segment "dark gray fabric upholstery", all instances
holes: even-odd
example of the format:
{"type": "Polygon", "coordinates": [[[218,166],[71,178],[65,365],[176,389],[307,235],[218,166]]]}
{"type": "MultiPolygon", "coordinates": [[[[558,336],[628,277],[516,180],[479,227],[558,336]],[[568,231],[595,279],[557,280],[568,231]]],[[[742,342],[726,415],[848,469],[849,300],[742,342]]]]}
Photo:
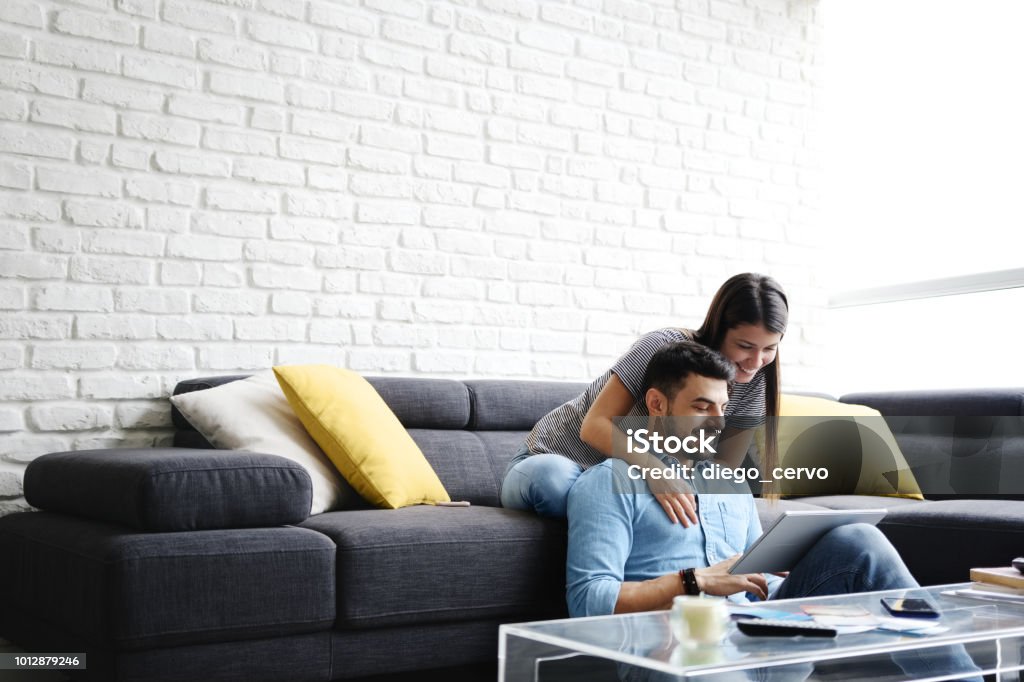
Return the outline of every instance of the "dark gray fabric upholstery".
{"type": "Polygon", "coordinates": [[[504,473],[509,462],[525,441],[528,431],[480,431],[475,433],[483,445],[484,451],[489,459],[492,472],[496,481],[499,495],[504,473]]]}
{"type": "Polygon", "coordinates": [[[178,448],[201,449],[216,449],[200,433],[194,430],[178,430],[174,433],[173,442],[173,446],[178,448]]]}
{"type": "Polygon", "coordinates": [[[926,585],[968,581],[970,567],[1007,565],[1010,560],[1024,553],[1024,504],[999,500],[947,500],[905,505],[892,509],[879,526],[896,548],[917,580],[926,585]]]}
{"type": "MultiPolygon", "coordinates": [[[[56,651],[86,653],[88,669],[76,672],[70,679],[80,682],[192,682],[199,680],[216,680],[220,682],[279,682],[283,681],[319,682],[331,680],[331,633],[329,626],[315,633],[277,636],[249,640],[206,643],[128,651],[120,651],[88,642],[79,637],[73,636],[40,617],[34,610],[25,612],[6,604],[0,611],[0,631],[11,637],[15,644],[27,651],[40,652],[56,651]]],[[[0,671],[0,679],[7,679],[0,671]]]]}
{"type": "Polygon", "coordinates": [[[331,680],[331,634],[328,629],[317,633],[157,649],[122,654],[117,657],[118,679],[169,682],[195,682],[199,680],[214,680],[221,682],[319,682],[331,680]]]}
{"type": "Polygon", "coordinates": [[[301,526],[323,533],[337,544],[338,628],[359,628],[502,617],[511,622],[529,614],[565,612],[564,586],[566,534],[564,522],[548,521],[530,513],[476,506],[465,508],[416,506],[393,510],[334,512],[309,517],[301,526]]]}
{"type": "Polygon", "coordinates": [[[329,629],[335,617],[334,545],[326,536],[306,529],[291,527],[152,534],[133,532],[122,527],[46,512],[31,512],[0,517],[0,585],[18,587],[8,593],[4,601],[92,644],[128,649],[275,636],[329,629]]]}
{"type": "Polygon", "coordinates": [[[545,415],[553,409],[581,394],[586,389],[587,384],[575,382],[569,383],[542,381],[474,380],[465,382],[472,400],[472,413],[468,428],[475,430],[530,430],[545,415]]]}
{"type": "Polygon", "coordinates": [[[140,530],[167,531],[270,526],[300,522],[309,515],[312,498],[310,475],[298,464],[282,457],[238,451],[189,450],[176,448],[99,450],[53,453],[39,457],[28,465],[23,484],[27,501],[34,507],[127,525],[140,530]]]}
{"type": "Polygon", "coordinates": [[[495,474],[482,442],[474,432],[459,430],[410,429],[409,433],[420,448],[452,499],[469,501],[476,505],[500,506],[499,497],[500,481],[495,474]]]}
{"type": "MultiPolygon", "coordinates": [[[[489,619],[463,622],[434,623],[426,626],[418,625],[356,630],[336,630],[332,633],[335,680],[374,675],[383,670],[398,672],[417,671],[427,668],[489,662],[496,660],[498,648],[498,627],[509,620],[489,619]]],[[[418,676],[410,679],[444,680],[425,671],[418,676]]],[[[480,677],[481,682],[489,678],[480,677]]]]}
{"type": "Polygon", "coordinates": [[[367,381],[371,384],[407,429],[465,429],[470,420],[470,398],[465,384],[457,380],[420,378],[413,381],[407,378],[395,377],[367,377],[367,381]]]}

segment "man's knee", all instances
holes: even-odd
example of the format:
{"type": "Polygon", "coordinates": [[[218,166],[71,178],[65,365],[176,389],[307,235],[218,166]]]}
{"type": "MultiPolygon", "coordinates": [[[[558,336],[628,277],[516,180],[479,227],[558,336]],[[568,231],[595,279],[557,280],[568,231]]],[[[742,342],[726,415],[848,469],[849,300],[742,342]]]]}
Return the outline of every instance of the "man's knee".
{"type": "Polygon", "coordinates": [[[864,523],[854,523],[840,526],[826,534],[825,539],[840,546],[861,547],[875,547],[892,549],[892,545],[884,535],[876,526],[864,523]]]}
{"type": "Polygon", "coordinates": [[[840,526],[828,532],[817,544],[816,549],[836,557],[845,557],[850,564],[877,561],[889,562],[901,560],[898,553],[883,533],[873,525],[859,523],[840,526]]]}
{"type": "Polygon", "coordinates": [[[893,587],[905,586],[912,587],[916,585],[906,568],[897,550],[878,528],[869,524],[858,523],[841,526],[827,533],[819,544],[823,545],[821,549],[837,556],[845,557],[850,565],[859,565],[863,568],[885,569],[888,579],[900,584],[893,587]]]}

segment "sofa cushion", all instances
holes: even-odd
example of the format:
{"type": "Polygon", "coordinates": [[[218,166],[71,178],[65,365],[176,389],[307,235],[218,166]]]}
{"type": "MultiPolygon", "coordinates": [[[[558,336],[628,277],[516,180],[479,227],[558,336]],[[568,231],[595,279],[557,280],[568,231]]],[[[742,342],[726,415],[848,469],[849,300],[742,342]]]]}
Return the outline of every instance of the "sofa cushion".
{"type": "Polygon", "coordinates": [[[309,473],[298,464],[282,457],[238,451],[191,450],[178,448],[125,449],[51,453],[37,458],[27,466],[24,481],[26,500],[35,507],[121,524],[148,531],[171,531],[270,526],[296,523],[308,517],[312,496],[309,473]]]}
{"type": "Polygon", "coordinates": [[[327,365],[274,366],[274,372],[289,403],[307,431],[343,476],[362,497],[375,506],[390,509],[419,504],[451,501],[450,497],[415,441],[373,387],[356,372],[327,365]]]}
{"type": "Polygon", "coordinates": [[[510,621],[522,616],[559,615],[565,612],[564,588],[566,535],[565,523],[542,519],[534,514],[497,508],[416,506],[385,512],[374,510],[325,513],[308,519],[300,525],[327,535],[337,546],[337,627],[358,628],[502,617],[510,621]]]}
{"type": "Polygon", "coordinates": [[[878,526],[895,546],[917,580],[926,585],[968,581],[971,567],[1008,565],[1013,558],[1021,555],[1024,547],[1024,502],[1011,500],[947,500],[921,502],[894,507],[878,526]]]}
{"type": "Polygon", "coordinates": [[[463,382],[449,379],[386,377],[365,377],[406,428],[439,429],[465,429],[470,421],[470,400],[467,388],[463,382]]]}
{"type": "Polygon", "coordinates": [[[587,384],[572,382],[488,380],[473,380],[464,382],[469,392],[472,407],[469,428],[473,430],[530,430],[547,413],[566,402],[579,396],[586,389],[587,384]]]}
{"type": "Polygon", "coordinates": [[[459,430],[411,429],[408,433],[421,450],[452,500],[468,501],[475,505],[500,506],[499,493],[500,480],[496,480],[484,443],[472,432],[459,430]]]}
{"type": "Polygon", "coordinates": [[[500,496],[500,489],[506,468],[513,457],[517,453],[524,443],[529,431],[480,431],[475,433],[482,443],[490,463],[497,485],[497,489],[500,496]]]}
{"type": "Polygon", "coordinates": [[[309,530],[292,527],[168,533],[130,532],[120,526],[47,512],[29,512],[0,517],[0,585],[16,587],[5,592],[4,604],[28,613],[68,633],[96,645],[130,649],[275,636],[329,629],[335,617],[334,545],[327,537],[309,530]]]}

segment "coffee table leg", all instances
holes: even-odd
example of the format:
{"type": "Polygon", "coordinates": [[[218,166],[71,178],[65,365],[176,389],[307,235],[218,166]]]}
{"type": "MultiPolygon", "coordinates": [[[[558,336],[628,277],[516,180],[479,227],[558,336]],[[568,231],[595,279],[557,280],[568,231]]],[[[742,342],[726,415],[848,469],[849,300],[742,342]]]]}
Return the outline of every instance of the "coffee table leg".
{"type": "Polygon", "coordinates": [[[499,643],[499,682],[544,682],[551,677],[541,677],[541,664],[576,658],[582,654],[565,648],[547,644],[533,640],[502,633],[499,643]]]}
{"type": "Polygon", "coordinates": [[[1024,662],[1024,637],[1010,637],[997,640],[997,659],[1000,670],[1008,669],[1007,671],[998,673],[996,678],[998,682],[1024,682],[1024,670],[1020,669],[1024,662]]]}

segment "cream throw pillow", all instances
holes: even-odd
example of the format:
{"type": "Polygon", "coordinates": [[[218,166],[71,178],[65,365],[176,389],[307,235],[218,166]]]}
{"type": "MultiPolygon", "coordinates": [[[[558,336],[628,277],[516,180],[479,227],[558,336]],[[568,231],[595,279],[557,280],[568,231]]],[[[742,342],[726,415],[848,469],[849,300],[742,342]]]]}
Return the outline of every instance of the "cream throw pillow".
{"type": "Polygon", "coordinates": [[[318,514],[334,508],[341,500],[344,483],[331,463],[312,439],[294,413],[272,372],[267,371],[245,379],[232,382],[208,389],[172,396],[171,401],[194,428],[218,449],[244,450],[281,456],[300,464],[311,476],[313,495],[310,514],[318,514]]]}

